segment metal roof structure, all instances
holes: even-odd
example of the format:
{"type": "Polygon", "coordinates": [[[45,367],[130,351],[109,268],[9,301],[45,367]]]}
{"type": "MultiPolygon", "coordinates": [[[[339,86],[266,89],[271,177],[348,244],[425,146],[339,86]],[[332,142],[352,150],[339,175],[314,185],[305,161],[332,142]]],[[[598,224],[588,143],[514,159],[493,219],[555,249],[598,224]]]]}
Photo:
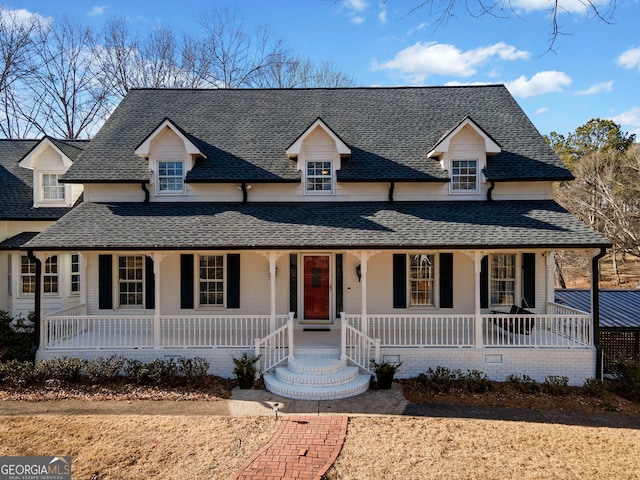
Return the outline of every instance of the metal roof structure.
{"type": "MultiPolygon", "coordinates": [[[[600,307],[600,329],[640,329],[640,289],[623,290],[606,289],[599,291],[600,307]]],[[[591,311],[591,303],[590,290],[586,289],[556,289],[555,294],[555,302],[561,304],[587,312],[591,311]]]]}

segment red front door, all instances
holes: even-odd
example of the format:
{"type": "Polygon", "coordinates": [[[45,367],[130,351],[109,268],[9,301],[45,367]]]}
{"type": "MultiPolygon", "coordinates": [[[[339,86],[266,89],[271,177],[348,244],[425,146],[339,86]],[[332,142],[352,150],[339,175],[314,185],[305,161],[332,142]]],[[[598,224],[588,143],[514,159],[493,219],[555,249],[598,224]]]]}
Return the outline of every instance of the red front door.
{"type": "Polygon", "coordinates": [[[304,256],[304,320],[330,320],[329,311],[329,256],[322,255],[316,256],[304,256]]]}

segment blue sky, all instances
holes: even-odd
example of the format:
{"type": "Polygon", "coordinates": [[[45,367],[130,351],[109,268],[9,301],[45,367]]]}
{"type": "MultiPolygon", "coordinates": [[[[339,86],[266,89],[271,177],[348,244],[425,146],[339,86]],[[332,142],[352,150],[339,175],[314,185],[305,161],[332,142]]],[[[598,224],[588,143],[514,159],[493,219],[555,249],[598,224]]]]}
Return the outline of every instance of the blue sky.
{"type": "MultiPolygon", "coordinates": [[[[504,83],[543,135],[553,131],[566,134],[595,117],[613,119],[630,133],[640,133],[640,0],[618,0],[610,25],[587,13],[580,0],[559,0],[564,11],[558,18],[562,33],[555,42],[553,52],[548,52],[551,34],[550,0],[510,0],[516,12],[505,10],[502,17],[486,16],[475,18],[467,14],[464,5],[444,24],[436,25],[430,17],[428,7],[407,13],[423,0],[239,0],[235,1],[195,0],[176,2],[141,0],[4,0],[4,6],[13,9],[21,9],[47,17],[68,16],[98,28],[110,16],[125,17],[136,28],[151,28],[163,24],[180,29],[197,29],[201,14],[214,6],[232,6],[243,15],[246,26],[265,25],[296,52],[317,62],[332,61],[340,71],[355,78],[357,86],[448,85],[487,83],[504,83]]],[[[607,13],[610,0],[593,0],[607,13]]]]}

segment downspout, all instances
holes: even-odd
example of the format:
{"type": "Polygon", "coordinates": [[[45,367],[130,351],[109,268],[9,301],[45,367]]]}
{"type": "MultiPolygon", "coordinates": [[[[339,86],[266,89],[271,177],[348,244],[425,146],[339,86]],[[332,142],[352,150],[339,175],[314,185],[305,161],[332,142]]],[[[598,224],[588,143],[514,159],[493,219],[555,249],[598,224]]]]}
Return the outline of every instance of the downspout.
{"type": "Polygon", "coordinates": [[[487,192],[487,201],[492,201],[492,193],[495,187],[495,181],[491,181],[490,184],[490,186],[487,192]]]}
{"type": "Polygon", "coordinates": [[[595,378],[602,379],[602,346],[600,342],[599,313],[600,313],[599,302],[599,261],[606,253],[606,248],[601,246],[600,253],[592,257],[592,282],[591,289],[592,311],[593,325],[594,345],[596,349],[596,367],[595,378]]]}
{"type": "Polygon", "coordinates": [[[148,188],[146,186],[146,182],[142,181],[144,182],[141,182],[141,187],[145,195],[144,203],[149,203],[150,195],[148,188]]]}
{"type": "Polygon", "coordinates": [[[389,202],[394,202],[394,196],[395,182],[393,181],[390,182],[389,192],[388,196],[389,202]]]}
{"type": "Polygon", "coordinates": [[[248,201],[248,190],[246,182],[242,182],[241,187],[240,187],[242,191],[243,199],[242,203],[247,203],[248,201]]]}
{"type": "Polygon", "coordinates": [[[29,260],[35,264],[35,287],[34,310],[35,321],[34,322],[34,329],[33,342],[30,353],[35,356],[35,354],[40,344],[41,336],[41,326],[42,304],[42,297],[41,293],[42,287],[42,263],[34,254],[33,249],[28,249],[27,253],[29,260]]]}

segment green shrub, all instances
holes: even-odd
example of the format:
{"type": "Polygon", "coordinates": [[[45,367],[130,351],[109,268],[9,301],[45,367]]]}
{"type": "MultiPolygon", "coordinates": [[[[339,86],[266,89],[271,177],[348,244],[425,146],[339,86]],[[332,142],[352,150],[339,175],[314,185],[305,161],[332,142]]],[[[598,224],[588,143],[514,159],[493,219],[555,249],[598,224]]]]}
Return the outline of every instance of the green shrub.
{"type": "Polygon", "coordinates": [[[144,363],[138,360],[127,360],[124,369],[129,380],[133,383],[139,385],[155,385],[172,386],[176,384],[179,377],[178,370],[178,365],[174,359],[163,360],[157,359],[148,363],[144,363]]]}
{"type": "Polygon", "coordinates": [[[84,360],[77,358],[55,358],[39,362],[35,367],[34,373],[39,380],[59,380],[68,383],[76,382],[79,378],[86,363],[84,360]]]}
{"type": "Polygon", "coordinates": [[[545,393],[552,395],[565,395],[569,393],[568,381],[569,381],[568,377],[564,376],[547,376],[541,386],[541,390],[545,393]]]}
{"type": "Polygon", "coordinates": [[[201,357],[197,357],[193,358],[180,358],[178,365],[178,374],[183,377],[188,385],[200,383],[204,380],[210,367],[210,363],[205,359],[201,357]]]}
{"type": "Polygon", "coordinates": [[[517,375],[513,374],[507,377],[507,381],[513,388],[522,393],[530,394],[534,394],[540,392],[540,384],[526,374],[521,377],[517,375]]]}
{"type": "Polygon", "coordinates": [[[584,394],[585,393],[589,396],[596,398],[602,398],[607,390],[606,382],[602,380],[594,378],[587,378],[583,385],[584,394]]]}
{"type": "Polygon", "coordinates": [[[429,368],[425,374],[420,374],[418,378],[421,383],[426,389],[440,393],[447,393],[451,391],[458,382],[462,374],[461,370],[452,370],[446,367],[438,366],[435,369],[429,368]]]}
{"type": "Polygon", "coordinates": [[[20,316],[13,318],[5,311],[0,311],[0,361],[6,361],[14,359],[26,361],[34,359],[34,350],[33,346],[34,342],[34,313],[31,312],[26,320],[20,316]]]}
{"type": "Polygon", "coordinates": [[[613,373],[617,376],[621,383],[623,390],[623,395],[633,401],[640,401],[640,360],[634,359],[627,359],[616,362],[613,368],[613,373]]]}
{"type": "Polygon", "coordinates": [[[122,357],[114,355],[106,359],[102,357],[97,358],[88,362],[85,367],[88,375],[91,382],[100,384],[118,379],[122,374],[125,363],[125,359],[122,357]]]}
{"type": "Polygon", "coordinates": [[[461,378],[462,385],[465,391],[469,393],[484,393],[493,390],[493,385],[486,375],[482,372],[474,369],[475,370],[468,370],[466,375],[461,378]]]}
{"type": "Polygon", "coordinates": [[[13,359],[0,364],[0,383],[14,387],[25,387],[34,383],[36,379],[33,362],[27,361],[22,361],[13,359]]]}

